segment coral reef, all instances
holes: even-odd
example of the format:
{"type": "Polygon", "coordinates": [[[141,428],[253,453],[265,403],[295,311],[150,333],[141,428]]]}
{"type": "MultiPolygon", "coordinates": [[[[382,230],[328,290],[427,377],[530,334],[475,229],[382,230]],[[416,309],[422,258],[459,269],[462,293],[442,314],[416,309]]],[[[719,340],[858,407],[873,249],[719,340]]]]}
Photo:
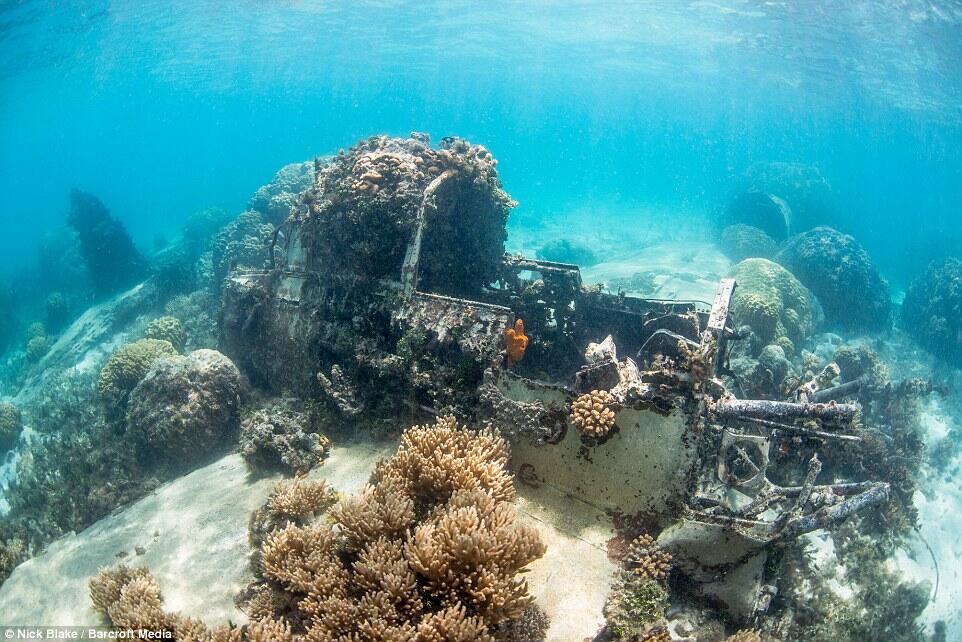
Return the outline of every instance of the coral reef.
{"type": "Polygon", "coordinates": [[[248,202],[248,209],[256,211],[263,215],[268,222],[276,226],[282,224],[291,213],[298,200],[299,195],[313,185],[314,173],[314,162],[309,161],[285,165],[277,172],[269,183],[259,188],[248,202]]]}
{"type": "Polygon", "coordinates": [[[252,413],[243,419],[241,437],[241,452],[249,468],[254,471],[279,469],[291,473],[302,474],[319,465],[328,454],[330,447],[330,440],[320,432],[320,423],[314,412],[297,410],[297,403],[293,400],[280,400],[252,413]]]}
{"type": "Polygon", "coordinates": [[[6,403],[0,403],[0,453],[8,450],[14,447],[23,429],[23,424],[20,410],[12,404],[6,403]]]}
{"type": "Polygon", "coordinates": [[[161,358],[178,354],[176,348],[168,341],[148,338],[124,345],[113,353],[101,369],[98,382],[98,388],[102,399],[109,410],[122,412],[126,407],[128,397],[131,392],[147,373],[155,362],[161,358]]]}
{"type": "Polygon", "coordinates": [[[146,276],[147,270],[146,260],[134,246],[122,223],[113,217],[100,200],[90,194],[74,189],[70,193],[71,209],[66,221],[76,232],[79,238],[82,254],[90,275],[93,288],[98,295],[106,295],[134,284],[146,276]]]}
{"type": "Polygon", "coordinates": [[[0,586],[4,582],[18,565],[28,558],[25,542],[22,539],[15,537],[9,538],[0,538],[0,586]]]}
{"type": "Polygon", "coordinates": [[[594,438],[603,438],[615,427],[615,412],[613,408],[616,399],[606,390],[594,390],[580,396],[572,403],[570,419],[583,435],[594,438]]]}
{"type": "Polygon", "coordinates": [[[172,316],[162,316],[148,322],[144,332],[144,338],[149,339],[168,341],[178,351],[184,350],[187,338],[186,332],[180,320],[172,316]]]}
{"type": "Polygon", "coordinates": [[[763,642],[760,634],[757,630],[747,629],[743,629],[728,637],[724,642],[763,642]]]}
{"type": "Polygon", "coordinates": [[[217,351],[202,349],[183,356],[173,356],[157,360],[146,375],[130,393],[127,416],[128,431],[133,434],[152,461],[177,467],[182,467],[208,455],[229,436],[236,434],[240,424],[240,407],[242,388],[241,376],[235,365],[226,357],[217,351]]]}
{"type": "Polygon", "coordinates": [[[506,359],[509,366],[520,361],[523,358],[529,342],[529,337],[525,335],[523,319],[516,319],[513,327],[505,329],[505,347],[506,359]]]}
{"type": "Polygon", "coordinates": [[[632,641],[651,640],[670,640],[665,619],[668,603],[667,581],[671,570],[672,558],[669,553],[657,545],[655,538],[643,532],[630,543],[621,560],[621,569],[605,603],[604,612],[607,623],[606,630],[618,640],[632,641]]]}
{"type": "Polygon", "coordinates": [[[642,534],[633,541],[626,552],[623,564],[631,572],[646,578],[661,581],[666,581],[672,568],[672,557],[669,552],[659,547],[651,536],[647,534],[642,534]]]}
{"type": "Polygon", "coordinates": [[[829,227],[818,227],[788,239],[776,259],[818,298],[828,323],[855,330],[879,330],[891,326],[891,297],[888,284],[881,276],[865,250],[852,236],[841,233],[829,227]]]}
{"type": "Polygon", "coordinates": [[[748,258],[760,258],[771,259],[776,255],[778,248],[776,241],[762,230],[755,226],[740,223],[726,226],[721,232],[718,244],[723,253],[734,262],[739,262],[748,258]]]}
{"type": "Polygon", "coordinates": [[[931,263],[922,275],[915,279],[908,288],[902,307],[902,325],[919,344],[936,356],[956,365],[962,365],[962,260],[950,258],[931,263]]]}
{"type": "Polygon", "coordinates": [[[545,551],[535,531],[517,523],[509,500],[513,495],[504,442],[490,434],[471,432],[447,418],[434,426],[418,426],[406,432],[397,453],[377,468],[372,484],[361,495],[343,502],[331,514],[335,527],[292,523],[269,534],[261,550],[261,571],[272,584],[276,599],[257,598],[258,608],[281,604],[295,605],[290,612],[272,614],[274,618],[282,617],[313,640],[503,641],[540,639],[547,627],[542,614],[533,611],[524,580],[516,574],[545,551]]]}
{"type": "Polygon", "coordinates": [[[216,296],[206,290],[202,289],[187,294],[174,297],[167,303],[164,309],[165,315],[176,318],[184,329],[185,337],[184,350],[192,351],[197,349],[206,348],[212,349],[217,347],[217,338],[218,332],[216,316],[218,305],[216,296]]]}
{"type": "Polygon", "coordinates": [[[303,237],[311,239],[307,247],[307,264],[328,274],[345,274],[364,281],[399,277],[407,246],[414,234],[420,212],[424,212],[426,226],[421,246],[419,277],[427,289],[452,294],[466,292],[495,280],[503,253],[507,215],[513,203],[501,187],[493,157],[486,149],[456,138],[445,138],[438,149],[433,149],[425,135],[416,134],[406,140],[379,135],[363,141],[346,153],[341,152],[327,164],[318,163],[313,188],[305,193],[298,215],[303,221],[303,237]],[[432,199],[425,201],[425,194],[431,184],[432,199]]]}
{"type": "Polygon", "coordinates": [[[539,259],[556,262],[574,264],[584,267],[592,266],[600,262],[598,257],[592,249],[577,241],[562,238],[553,240],[541,246],[536,253],[539,259]]]}
{"type": "Polygon", "coordinates": [[[217,233],[211,243],[211,248],[202,258],[202,277],[212,291],[216,292],[220,290],[222,282],[232,268],[238,266],[258,268],[265,267],[270,258],[270,244],[275,228],[264,220],[263,214],[253,211],[245,211],[217,233]]]}
{"type": "Polygon", "coordinates": [[[800,345],[814,331],[821,321],[822,313],[817,300],[793,275],[780,266],[766,259],[753,258],[741,262],[733,267],[732,273],[738,284],[732,299],[731,311],[736,323],[749,325],[754,333],[759,336],[765,345],[785,336],[796,345],[800,345]]]}

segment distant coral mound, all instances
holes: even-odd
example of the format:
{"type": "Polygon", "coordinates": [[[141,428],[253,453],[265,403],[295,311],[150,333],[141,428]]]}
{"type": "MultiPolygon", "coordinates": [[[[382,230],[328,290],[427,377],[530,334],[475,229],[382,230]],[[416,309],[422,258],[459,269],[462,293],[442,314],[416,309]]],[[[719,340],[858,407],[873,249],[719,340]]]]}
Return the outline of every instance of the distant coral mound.
{"type": "Polygon", "coordinates": [[[134,245],[122,222],[112,216],[109,211],[97,197],[74,188],[70,193],[71,209],[67,219],[67,224],[75,230],[80,240],[82,256],[87,266],[94,291],[99,295],[106,295],[135,284],[147,275],[147,262],[134,245]]]}
{"type": "Polygon", "coordinates": [[[731,272],[738,284],[733,296],[731,310],[736,323],[749,325],[764,344],[772,343],[785,336],[794,344],[799,345],[812,334],[823,318],[818,302],[811,292],[783,267],[766,259],[752,258],[737,264],[731,272]]]}
{"type": "Polygon", "coordinates": [[[259,188],[248,202],[248,209],[256,211],[262,214],[268,222],[276,226],[283,222],[291,213],[300,195],[313,184],[315,165],[313,161],[287,164],[279,170],[269,183],[259,188]]]}
{"type": "Polygon", "coordinates": [[[755,226],[738,223],[724,228],[720,236],[719,247],[726,256],[733,261],[738,262],[748,258],[761,258],[770,259],[774,257],[778,250],[778,246],[776,242],[769,234],[755,226]]]}
{"type": "Polygon", "coordinates": [[[855,330],[879,330],[891,326],[891,297],[888,283],[880,274],[866,251],[853,237],[829,227],[818,227],[790,238],[776,259],[797,277],[819,300],[829,323],[855,330]]]}
{"type": "Polygon", "coordinates": [[[906,294],[902,308],[902,325],[927,350],[951,363],[962,366],[962,260],[950,258],[931,263],[923,274],[913,281],[906,294]]]}

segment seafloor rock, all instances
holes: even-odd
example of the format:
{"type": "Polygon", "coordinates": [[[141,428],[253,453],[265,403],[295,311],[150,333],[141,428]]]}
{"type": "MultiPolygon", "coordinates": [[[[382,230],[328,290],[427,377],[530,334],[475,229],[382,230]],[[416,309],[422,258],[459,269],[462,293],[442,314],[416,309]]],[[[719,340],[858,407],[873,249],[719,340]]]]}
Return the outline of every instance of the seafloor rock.
{"type": "Polygon", "coordinates": [[[303,474],[321,463],[330,450],[330,440],[320,432],[319,423],[311,413],[296,409],[294,400],[281,400],[256,411],[244,419],[241,436],[241,446],[242,454],[249,467],[254,470],[281,470],[296,474],[303,474]]]}
{"type": "Polygon", "coordinates": [[[67,219],[68,224],[76,231],[80,241],[82,253],[90,274],[94,290],[100,295],[108,294],[132,285],[144,277],[147,271],[147,262],[135,247],[122,223],[111,215],[102,202],[93,195],[74,189],[71,193],[71,210],[67,219]]]}
{"type": "Polygon", "coordinates": [[[881,276],[868,254],[852,236],[841,233],[829,227],[818,227],[790,238],[778,256],[778,260],[815,294],[823,308],[827,322],[851,329],[878,330],[891,325],[891,298],[888,284],[881,276]]]}
{"type": "Polygon", "coordinates": [[[268,222],[276,226],[283,222],[290,214],[300,194],[309,188],[313,182],[315,165],[313,161],[287,164],[279,170],[269,183],[259,188],[248,202],[248,209],[256,211],[262,214],[268,222]]]}
{"type": "Polygon", "coordinates": [[[733,261],[738,262],[748,258],[761,258],[770,259],[774,257],[778,250],[778,246],[775,240],[761,229],[750,225],[739,223],[724,228],[720,234],[719,246],[723,253],[733,261]]]}
{"type": "Polygon", "coordinates": [[[779,265],[765,259],[754,258],[745,260],[733,267],[732,273],[738,284],[733,296],[731,310],[737,325],[748,324],[765,344],[773,343],[781,337],[787,337],[796,346],[800,346],[804,341],[818,326],[822,319],[822,313],[817,300],[792,274],[779,265]]]}
{"type": "Polygon", "coordinates": [[[21,413],[17,407],[8,403],[0,403],[0,453],[10,449],[15,445],[23,428],[21,413]]]}
{"type": "Polygon", "coordinates": [[[161,462],[178,467],[206,456],[221,443],[224,438],[236,432],[240,423],[239,412],[242,388],[241,376],[235,365],[218,351],[202,349],[185,356],[174,356],[158,360],[130,395],[127,417],[128,428],[142,444],[145,451],[161,462]]]}
{"type": "Polygon", "coordinates": [[[923,274],[914,280],[907,291],[902,308],[902,325],[927,350],[951,363],[962,366],[962,260],[950,258],[931,263],[923,274]]]}
{"type": "Polygon", "coordinates": [[[776,241],[783,241],[789,234],[792,226],[791,211],[783,199],[774,195],[759,191],[747,191],[735,195],[728,204],[722,219],[724,225],[730,227],[735,225],[748,226],[756,228],[776,241]]]}

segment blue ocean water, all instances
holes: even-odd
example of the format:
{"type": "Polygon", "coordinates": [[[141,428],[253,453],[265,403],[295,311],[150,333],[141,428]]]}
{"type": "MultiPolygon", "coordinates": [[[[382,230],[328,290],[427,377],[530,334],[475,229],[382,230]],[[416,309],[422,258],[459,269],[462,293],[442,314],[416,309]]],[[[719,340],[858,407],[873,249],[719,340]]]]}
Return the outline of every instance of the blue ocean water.
{"type": "MultiPolygon", "coordinates": [[[[839,323],[849,285],[822,273],[799,279],[826,287],[837,316],[822,326],[760,338],[748,332],[742,370],[715,373],[729,378],[781,370],[781,380],[755,396],[796,402],[806,381],[846,358],[864,371],[827,377],[836,384],[862,382],[866,441],[875,449],[864,459],[827,460],[825,477],[892,482],[902,503],[858,524],[881,539],[861,546],[885,551],[870,568],[886,580],[911,582],[929,606],[899,598],[881,603],[911,604],[892,621],[928,628],[907,640],[961,640],[958,515],[962,505],[962,407],[960,273],[949,269],[916,289],[917,319],[902,313],[904,291],[933,261],[962,254],[962,3],[946,0],[690,0],[565,1],[243,0],[228,3],[205,0],[0,0],[0,408],[18,431],[0,451],[0,516],[30,523],[29,537],[0,521],[0,546],[24,537],[32,557],[63,532],[79,530],[154,490],[155,479],[113,463],[116,434],[132,435],[129,416],[113,407],[98,378],[112,357],[150,334],[150,323],[173,318],[181,327],[183,354],[218,346],[223,276],[260,232],[246,229],[214,260],[208,242],[184,252],[190,276],[163,272],[187,220],[206,208],[222,208],[221,226],[245,210],[251,195],[285,165],[335,153],[372,135],[426,132],[434,143],[456,135],[491,150],[505,189],[518,203],[508,222],[507,250],[537,255],[543,245],[563,239],[571,262],[594,253],[603,265],[590,276],[643,290],[658,280],[657,298],[707,299],[738,259],[723,256],[719,225],[751,168],[775,162],[805,168],[824,178],[832,204],[816,221],[855,236],[892,288],[882,288],[884,323],[839,323]],[[43,252],[78,253],[81,245],[63,242],[74,188],[98,198],[124,226],[144,256],[115,264],[158,270],[162,293],[122,309],[99,329],[89,310],[135,283],[110,288],[72,283],[66,260],[48,261],[62,278],[42,274],[43,252]],[[109,471],[108,492],[83,476],[90,470],[109,471]]],[[[806,542],[818,572],[853,535],[806,542]]],[[[0,586],[23,557],[0,557],[0,586]]],[[[868,302],[876,292],[856,291],[851,299],[868,302]]],[[[791,461],[794,445],[771,453],[791,461]]],[[[256,395],[245,412],[268,402],[256,395]]],[[[867,571],[859,587],[874,587],[867,571]]],[[[872,592],[855,596],[871,606],[872,592]]],[[[809,314],[822,314],[813,297],[809,314]]]]}
{"type": "Polygon", "coordinates": [[[238,212],[251,192],[283,164],[335,151],[373,133],[459,135],[487,146],[498,157],[506,189],[519,201],[512,228],[573,216],[616,217],[641,226],[651,224],[640,211],[652,206],[686,215],[712,216],[727,194],[733,178],[755,160],[815,163],[832,184],[839,205],[836,226],[859,237],[892,282],[902,284],[932,259],[962,244],[958,214],[962,191],[962,11],[957,3],[920,1],[820,2],[440,2],[83,2],[19,0],[0,7],[0,214],[7,250],[0,255],[0,269],[8,271],[30,263],[42,233],[64,221],[71,186],[95,193],[125,222],[138,244],[147,247],[158,233],[173,234],[190,212],[215,204],[238,212]]]}

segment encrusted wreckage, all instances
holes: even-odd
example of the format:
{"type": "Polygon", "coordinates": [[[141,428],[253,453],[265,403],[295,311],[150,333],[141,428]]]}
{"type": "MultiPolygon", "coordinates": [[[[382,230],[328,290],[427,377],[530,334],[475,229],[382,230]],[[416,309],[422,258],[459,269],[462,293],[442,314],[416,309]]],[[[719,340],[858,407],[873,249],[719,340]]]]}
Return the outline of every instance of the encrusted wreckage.
{"type": "Polygon", "coordinates": [[[736,399],[721,381],[731,345],[739,339],[728,310],[736,281],[723,279],[712,303],[637,299],[584,286],[578,266],[503,255],[506,215],[512,204],[500,185],[494,160],[485,148],[448,138],[435,150],[423,135],[407,139],[373,138],[316,166],[315,185],[302,195],[273,240],[271,268],[234,271],[225,283],[221,343],[257,386],[324,401],[338,422],[377,432],[433,414],[454,413],[470,423],[497,429],[512,442],[512,465],[523,482],[540,485],[613,513],[634,516],[662,532],[657,543],[672,554],[677,567],[702,594],[724,604],[735,617],[747,620],[764,612],[773,595],[775,564],[766,563],[782,541],[838,522],[854,512],[888,499],[888,485],[867,480],[819,484],[819,451],[857,440],[858,406],[841,402],[821,377],[802,387],[797,402],[736,399]]]}

